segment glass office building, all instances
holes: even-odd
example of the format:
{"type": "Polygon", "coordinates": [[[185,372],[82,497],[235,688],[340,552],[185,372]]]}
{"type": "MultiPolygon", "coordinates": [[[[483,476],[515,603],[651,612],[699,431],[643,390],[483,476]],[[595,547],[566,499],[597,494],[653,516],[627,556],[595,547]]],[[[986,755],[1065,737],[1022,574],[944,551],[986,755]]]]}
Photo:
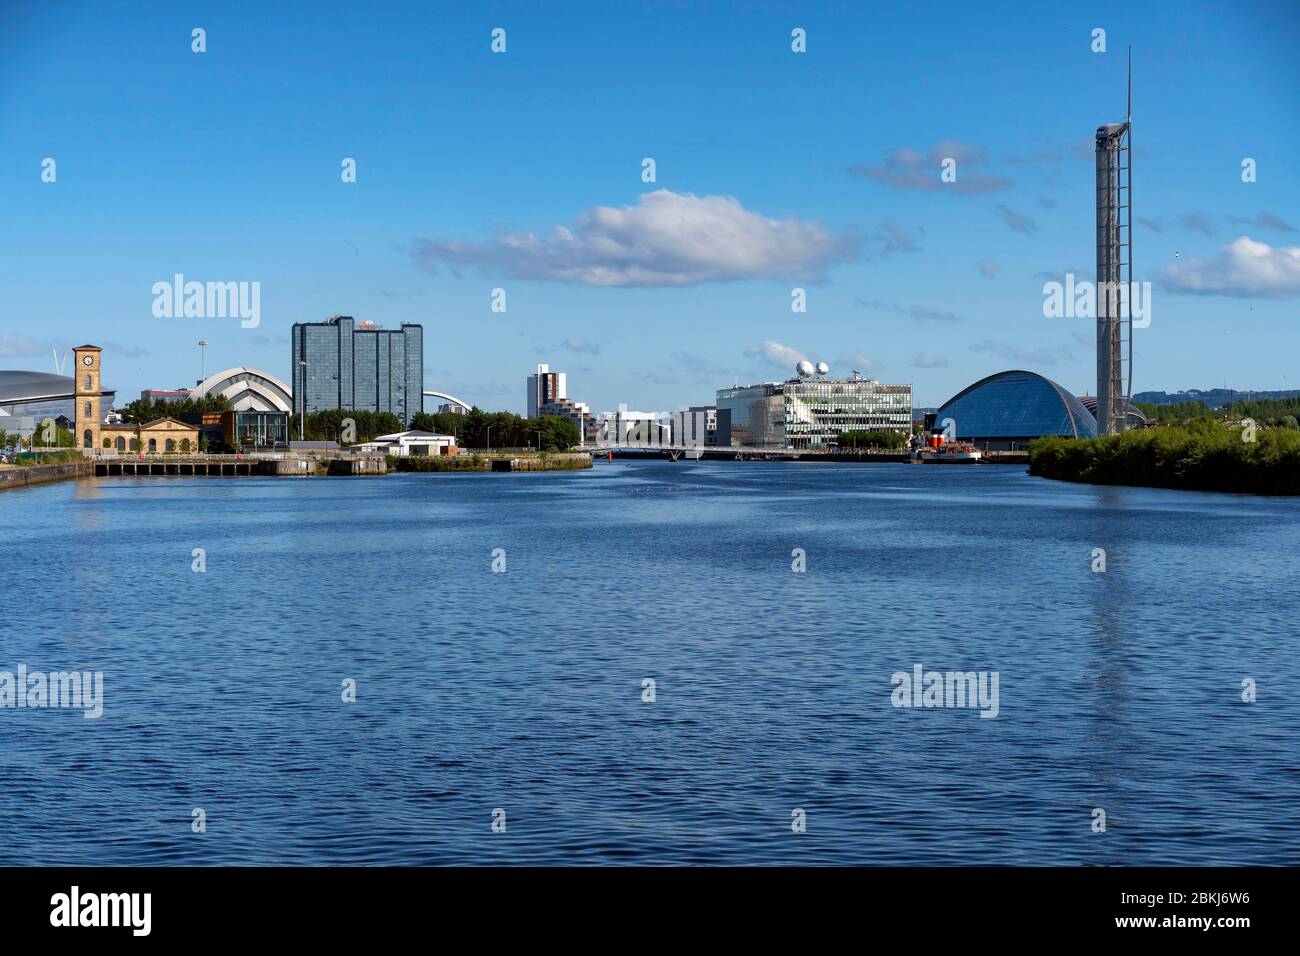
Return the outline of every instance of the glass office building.
{"type": "Polygon", "coordinates": [[[348,316],[335,316],[322,323],[295,323],[292,328],[293,413],[338,409],[394,413],[405,425],[423,408],[423,366],[422,325],[403,323],[399,330],[387,330],[348,316]]]}
{"type": "Polygon", "coordinates": [[[750,386],[738,386],[716,391],[716,409],[730,412],[731,426],[731,442],[732,446],[757,447],[784,447],[784,410],[783,383],[764,383],[750,386]]]}
{"type": "Polygon", "coordinates": [[[970,441],[985,450],[1023,450],[1032,438],[1051,435],[1084,438],[1097,437],[1097,421],[1080,399],[1056,383],[1036,373],[1013,369],[991,375],[969,386],[942,405],[934,415],[934,428],[943,428],[945,419],[950,419],[957,440],[970,441]]]}
{"type": "Polygon", "coordinates": [[[836,443],[840,432],[895,430],[910,434],[912,419],[912,390],[910,385],[888,385],[869,379],[825,379],[817,378],[765,383],[718,390],[716,394],[717,409],[729,411],[731,422],[731,445],[745,447],[826,450],[836,443]]]}
{"type": "Polygon", "coordinates": [[[289,416],[287,412],[274,411],[245,410],[241,411],[228,411],[221,414],[222,435],[225,446],[239,451],[276,450],[287,448],[289,444],[289,416]]]}

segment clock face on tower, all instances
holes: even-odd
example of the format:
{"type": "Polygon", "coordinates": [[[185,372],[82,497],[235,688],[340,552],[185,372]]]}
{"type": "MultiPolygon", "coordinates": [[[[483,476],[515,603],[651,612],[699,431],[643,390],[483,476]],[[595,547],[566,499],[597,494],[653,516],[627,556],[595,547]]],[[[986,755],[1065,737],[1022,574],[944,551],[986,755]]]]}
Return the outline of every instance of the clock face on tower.
{"type": "Polygon", "coordinates": [[[83,356],[83,364],[90,367],[93,363],[93,357],[89,355],[83,356]]]}

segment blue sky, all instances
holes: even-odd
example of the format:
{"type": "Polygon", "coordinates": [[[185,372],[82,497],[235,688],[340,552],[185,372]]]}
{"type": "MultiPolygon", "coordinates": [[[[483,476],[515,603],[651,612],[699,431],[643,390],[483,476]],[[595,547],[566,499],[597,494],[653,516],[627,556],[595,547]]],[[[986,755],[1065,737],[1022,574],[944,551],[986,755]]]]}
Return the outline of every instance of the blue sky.
{"type": "Polygon", "coordinates": [[[1136,277],[1153,282],[1151,326],[1136,333],[1135,389],[1300,388],[1300,82],[1300,4],[1280,3],[829,4],[735,3],[486,4],[0,3],[0,368],[52,369],[51,345],[105,344],[105,380],[123,396],[197,380],[200,338],[208,340],[208,371],[244,364],[289,377],[288,326],[343,312],[384,325],[424,324],[426,383],[488,408],[523,409],[525,376],[539,360],[569,373],[569,395],[598,408],[668,409],[711,401],[718,386],[782,377],[797,355],[914,386],[917,405],[936,405],[976,378],[1004,368],[1034,368],[1079,393],[1094,388],[1093,322],[1043,317],[1044,277],[1093,272],[1091,131],[1123,116],[1125,46],[1134,45],[1136,277]],[[180,272],[189,280],[261,282],[261,326],[251,330],[228,318],[155,318],[151,286],[180,272]],[[957,184],[939,184],[939,159],[958,158],[957,184]],[[807,312],[791,312],[791,288],[807,289],[807,312]],[[343,157],[357,160],[357,183],[340,181],[343,157]],[[506,289],[507,312],[491,312],[491,289],[506,289]],[[807,30],[807,53],[791,52],[793,28],[807,30]],[[191,52],[192,28],[206,29],[207,52],[191,52]],[[490,32],[506,29],[506,53],[492,53],[490,32]],[[41,182],[43,158],[56,159],[57,181],[41,182]],[[1106,29],[1107,53],[1091,52],[1095,27],[1106,29]],[[642,158],[655,159],[657,182],[642,182],[642,158]],[[1256,160],[1257,181],[1242,182],[1242,158],[1256,160]]]}

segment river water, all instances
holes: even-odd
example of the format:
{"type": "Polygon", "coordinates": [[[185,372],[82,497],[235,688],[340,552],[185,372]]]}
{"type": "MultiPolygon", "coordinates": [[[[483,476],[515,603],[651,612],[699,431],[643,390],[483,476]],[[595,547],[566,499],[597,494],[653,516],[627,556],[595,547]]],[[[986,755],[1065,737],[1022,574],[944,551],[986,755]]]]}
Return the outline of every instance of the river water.
{"type": "Polygon", "coordinates": [[[0,494],[0,671],[101,671],[103,715],[89,720],[78,709],[0,707],[0,864],[1295,864],[1300,861],[1300,658],[1297,654],[1300,501],[1048,483],[1011,466],[947,467],[871,464],[599,462],[592,471],[548,474],[413,474],[374,479],[108,479],[57,484],[0,494]],[[895,677],[916,670],[997,675],[996,706],[899,706],[895,677]]]}

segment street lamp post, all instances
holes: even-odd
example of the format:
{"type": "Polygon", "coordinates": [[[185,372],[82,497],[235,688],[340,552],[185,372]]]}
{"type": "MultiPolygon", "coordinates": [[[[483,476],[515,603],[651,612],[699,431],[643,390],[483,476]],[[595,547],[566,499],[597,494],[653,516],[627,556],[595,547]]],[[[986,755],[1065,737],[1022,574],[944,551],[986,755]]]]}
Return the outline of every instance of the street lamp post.
{"type": "Polygon", "coordinates": [[[536,432],[538,439],[538,448],[539,454],[542,450],[541,429],[536,432]]]}
{"type": "Polygon", "coordinates": [[[201,376],[200,383],[206,380],[206,348],[208,344],[206,340],[201,339],[198,343],[201,351],[201,376]]]}
{"type": "Polygon", "coordinates": [[[490,438],[491,425],[486,426],[487,444],[487,451],[491,451],[490,438]]]}

